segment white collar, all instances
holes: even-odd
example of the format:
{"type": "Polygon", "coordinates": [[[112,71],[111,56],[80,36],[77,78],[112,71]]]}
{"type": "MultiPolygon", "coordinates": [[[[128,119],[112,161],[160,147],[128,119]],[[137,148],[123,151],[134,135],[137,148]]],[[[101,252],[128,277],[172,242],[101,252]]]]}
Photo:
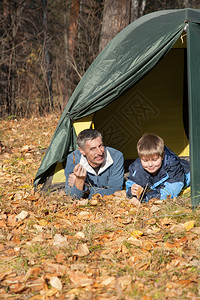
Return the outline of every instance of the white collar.
{"type": "MultiPolygon", "coordinates": [[[[113,164],[113,160],[108,150],[107,149],[106,147],[105,150],[105,158],[103,163],[98,171],[98,172],[97,176],[98,175],[100,174],[110,166],[113,164]]],[[[96,175],[96,173],[94,169],[90,166],[86,158],[86,157],[81,154],[80,164],[86,169],[86,171],[95,175],[96,175]]]]}

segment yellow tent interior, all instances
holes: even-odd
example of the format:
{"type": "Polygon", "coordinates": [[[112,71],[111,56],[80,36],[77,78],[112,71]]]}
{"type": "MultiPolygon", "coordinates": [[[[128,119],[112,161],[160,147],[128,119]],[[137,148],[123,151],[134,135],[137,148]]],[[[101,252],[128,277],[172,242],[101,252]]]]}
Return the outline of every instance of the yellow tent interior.
{"type": "MultiPolygon", "coordinates": [[[[166,145],[179,156],[189,156],[188,125],[188,113],[187,90],[183,82],[187,82],[187,75],[185,72],[184,66],[186,51],[186,36],[183,35],[169,52],[159,62],[154,68],[130,89],[116,100],[96,113],[85,118],[81,119],[73,124],[77,134],[82,130],[92,126],[97,129],[102,133],[104,140],[104,144],[115,148],[123,152],[125,160],[128,164],[137,157],[136,146],[138,139],[145,133],[154,133],[160,135],[164,140],[166,145]]],[[[62,164],[58,163],[55,170],[52,183],[56,183],[66,181],[62,164]]]]}

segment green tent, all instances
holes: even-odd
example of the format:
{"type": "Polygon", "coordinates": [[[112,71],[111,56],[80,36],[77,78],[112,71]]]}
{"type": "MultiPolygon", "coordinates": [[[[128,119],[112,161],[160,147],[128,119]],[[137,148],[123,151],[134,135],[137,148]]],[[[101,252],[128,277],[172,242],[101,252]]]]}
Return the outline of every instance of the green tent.
{"type": "Polygon", "coordinates": [[[200,126],[198,126],[198,118],[200,111],[199,99],[200,63],[200,10],[190,9],[181,9],[179,10],[165,10],[148,14],[138,19],[129,25],[116,36],[97,57],[78,84],[67,105],[60,119],[49,147],[36,175],[34,182],[35,187],[45,182],[49,175],[60,170],[60,164],[64,163],[69,152],[77,149],[76,138],[77,132],[84,128],[91,126],[91,122],[96,128],[102,132],[107,145],[116,147],[124,153],[125,159],[128,163],[137,157],[135,149],[138,138],[145,132],[156,133],[163,137],[165,144],[179,155],[187,156],[190,150],[192,207],[197,207],[200,201],[199,188],[200,179],[198,147],[200,143],[200,126]]]}

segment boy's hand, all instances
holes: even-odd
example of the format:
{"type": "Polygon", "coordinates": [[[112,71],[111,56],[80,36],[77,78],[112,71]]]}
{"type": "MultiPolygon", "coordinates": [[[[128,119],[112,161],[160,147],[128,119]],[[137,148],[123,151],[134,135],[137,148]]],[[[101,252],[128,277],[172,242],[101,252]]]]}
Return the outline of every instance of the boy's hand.
{"type": "Polygon", "coordinates": [[[129,202],[130,204],[134,204],[135,206],[139,206],[140,205],[140,201],[135,197],[134,197],[130,199],[129,202]]]}
{"type": "Polygon", "coordinates": [[[144,189],[143,188],[143,187],[137,184],[133,184],[131,187],[131,191],[132,195],[134,195],[139,199],[144,189]]]}

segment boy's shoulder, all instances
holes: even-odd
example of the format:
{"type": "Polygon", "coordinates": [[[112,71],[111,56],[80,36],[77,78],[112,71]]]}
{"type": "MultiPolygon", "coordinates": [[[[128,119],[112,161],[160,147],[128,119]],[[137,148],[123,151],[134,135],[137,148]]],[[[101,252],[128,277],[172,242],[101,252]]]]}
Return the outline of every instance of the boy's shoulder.
{"type": "Polygon", "coordinates": [[[171,149],[166,146],[165,147],[165,152],[164,157],[163,164],[167,166],[168,165],[174,164],[176,165],[181,164],[180,159],[171,149]]]}
{"type": "Polygon", "coordinates": [[[131,168],[134,168],[143,169],[140,159],[141,158],[139,158],[135,159],[129,166],[129,170],[131,168]]]}

